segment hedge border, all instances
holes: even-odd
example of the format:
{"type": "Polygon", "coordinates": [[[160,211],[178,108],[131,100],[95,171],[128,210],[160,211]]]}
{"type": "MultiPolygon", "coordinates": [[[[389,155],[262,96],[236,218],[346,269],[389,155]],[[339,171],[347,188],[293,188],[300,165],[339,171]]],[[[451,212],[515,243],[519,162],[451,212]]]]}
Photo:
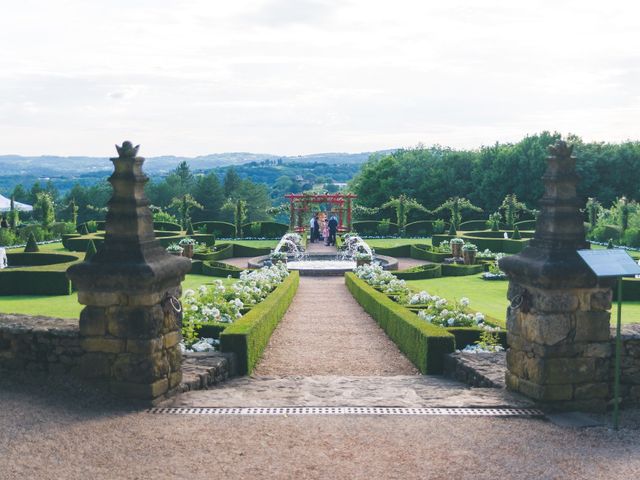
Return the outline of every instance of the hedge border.
{"type": "Polygon", "coordinates": [[[38,260],[30,265],[19,268],[12,268],[0,271],[0,296],[19,295],[70,295],[73,290],[73,285],[66,275],[66,271],[69,266],[82,260],[82,255],[78,255],[69,253],[59,254],[49,252],[27,253],[18,252],[14,253],[7,253],[10,266],[12,258],[22,258],[21,264],[25,259],[38,260]],[[60,262],[52,264],[45,264],[39,263],[48,259],[55,259],[56,256],[60,262]]]}
{"type": "Polygon", "coordinates": [[[239,320],[229,325],[220,335],[220,348],[223,353],[234,353],[236,357],[239,375],[251,374],[267,345],[272,333],[286,312],[298,288],[299,282],[299,273],[293,270],[286,279],[264,300],[255,306],[239,320]]]}
{"type": "Polygon", "coordinates": [[[485,268],[484,264],[463,265],[457,264],[442,264],[442,276],[464,276],[477,274],[483,272],[485,268]]]}
{"type": "Polygon", "coordinates": [[[230,276],[233,278],[239,278],[241,274],[244,270],[229,264],[226,264],[222,262],[206,261],[202,263],[201,274],[203,275],[228,278],[226,277],[230,276]]]}
{"type": "Polygon", "coordinates": [[[438,374],[443,372],[444,354],[453,352],[455,348],[455,337],[443,328],[421,321],[413,312],[398,304],[357,277],[354,273],[348,272],[345,276],[345,282],[348,289],[356,300],[375,320],[406,356],[411,360],[422,374],[438,374]]]}
{"type": "Polygon", "coordinates": [[[423,268],[419,270],[411,271],[412,269],[401,271],[394,272],[394,274],[397,278],[405,280],[418,280],[427,279],[438,278],[442,277],[442,264],[426,264],[422,266],[423,268]]]}

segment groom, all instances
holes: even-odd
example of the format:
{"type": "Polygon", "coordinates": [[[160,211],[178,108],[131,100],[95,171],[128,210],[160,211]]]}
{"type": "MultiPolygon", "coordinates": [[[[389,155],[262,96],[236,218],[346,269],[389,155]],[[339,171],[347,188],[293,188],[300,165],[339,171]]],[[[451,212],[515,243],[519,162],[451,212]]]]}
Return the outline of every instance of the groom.
{"type": "Polygon", "coordinates": [[[332,215],[328,223],[329,231],[329,237],[328,244],[330,245],[334,245],[335,247],[336,241],[336,236],[338,225],[338,220],[335,214],[333,215],[332,215]]]}

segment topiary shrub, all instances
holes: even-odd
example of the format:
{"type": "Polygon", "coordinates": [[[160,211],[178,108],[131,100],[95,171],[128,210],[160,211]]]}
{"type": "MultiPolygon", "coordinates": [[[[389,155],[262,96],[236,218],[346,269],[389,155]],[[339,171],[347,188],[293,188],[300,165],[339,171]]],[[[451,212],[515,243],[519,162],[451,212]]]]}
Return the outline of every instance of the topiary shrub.
{"type": "Polygon", "coordinates": [[[194,231],[191,221],[188,221],[187,225],[186,234],[189,236],[193,236],[195,232],[194,231]]]}
{"type": "Polygon", "coordinates": [[[448,233],[448,235],[452,235],[455,236],[457,234],[456,229],[454,224],[452,223],[450,226],[448,233]]]}
{"type": "Polygon", "coordinates": [[[517,224],[514,228],[514,230],[511,239],[514,240],[519,240],[522,238],[518,227],[517,224]]]}
{"type": "Polygon", "coordinates": [[[85,263],[86,262],[90,261],[97,252],[97,250],[95,244],[93,240],[89,240],[87,248],[84,259],[85,263]]]}
{"type": "Polygon", "coordinates": [[[31,233],[28,238],[27,243],[24,250],[25,253],[32,253],[39,252],[39,248],[36,241],[35,237],[33,233],[31,233]]]}

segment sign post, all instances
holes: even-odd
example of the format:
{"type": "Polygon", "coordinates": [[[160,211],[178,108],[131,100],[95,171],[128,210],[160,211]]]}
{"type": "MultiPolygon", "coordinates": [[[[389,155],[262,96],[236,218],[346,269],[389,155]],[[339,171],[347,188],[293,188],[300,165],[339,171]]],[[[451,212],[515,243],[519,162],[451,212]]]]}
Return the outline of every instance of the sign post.
{"type": "Polygon", "coordinates": [[[622,298],[622,278],[626,276],[634,276],[640,274],[640,267],[626,251],[618,249],[596,250],[585,249],[576,251],[583,260],[598,278],[617,278],[617,312],[616,335],[614,377],[614,401],[613,424],[615,430],[619,429],[620,364],[621,350],[621,320],[622,298]]]}

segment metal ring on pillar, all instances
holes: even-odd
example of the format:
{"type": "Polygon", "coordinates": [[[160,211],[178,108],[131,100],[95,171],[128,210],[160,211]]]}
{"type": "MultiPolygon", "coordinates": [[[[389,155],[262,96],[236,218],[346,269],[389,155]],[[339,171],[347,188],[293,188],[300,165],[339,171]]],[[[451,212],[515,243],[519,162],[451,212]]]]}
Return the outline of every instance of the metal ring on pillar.
{"type": "Polygon", "coordinates": [[[517,309],[521,308],[525,300],[524,295],[519,294],[514,297],[511,301],[510,305],[512,309],[517,309]]]}
{"type": "Polygon", "coordinates": [[[168,299],[170,303],[170,304],[175,311],[177,313],[181,313],[183,308],[182,307],[180,300],[173,296],[169,296],[168,299]]]}

